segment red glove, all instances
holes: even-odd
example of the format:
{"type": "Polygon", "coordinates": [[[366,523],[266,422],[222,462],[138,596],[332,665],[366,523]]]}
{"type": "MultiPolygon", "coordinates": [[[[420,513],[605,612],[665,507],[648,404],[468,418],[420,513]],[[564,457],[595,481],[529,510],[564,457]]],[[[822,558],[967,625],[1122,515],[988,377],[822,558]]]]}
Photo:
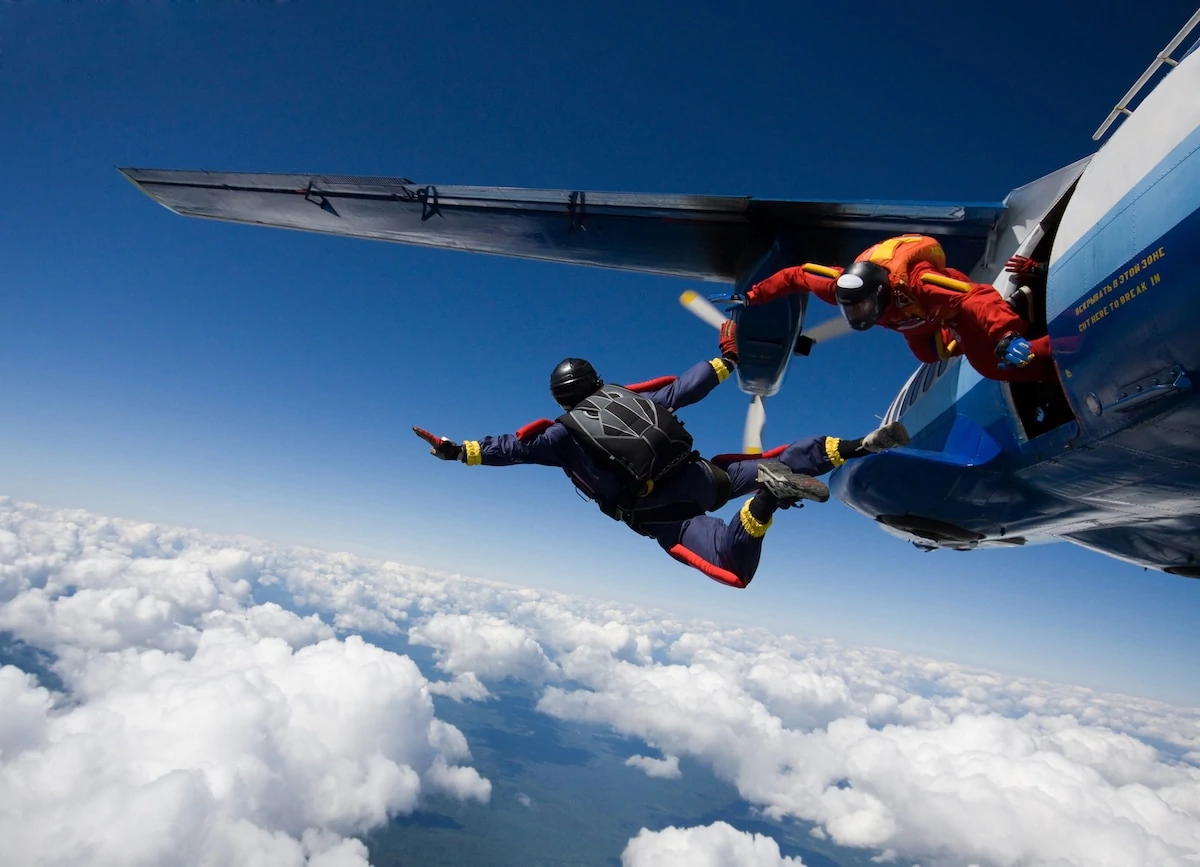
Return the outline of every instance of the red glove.
{"type": "Polygon", "coordinates": [[[1010,258],[1006,264],[1005,271],[1018,275],[1025,276],[1041,276],[1046,274],[1046,265],[1027,257],[1018,255],[1010,258]]]}
{"type": "Polygon", "coordinates": [[[413,430],[416,435],[427,442],[431,446],[430,453],[441,460],[462,460],[463,449],[461,445],[443,437],[439,437],[419,427],[413,426],[413,430]]]}
{"type": "Polygon", "coordinates": [[[722,357],[728,357],[732,359],[736,362],[738,356],[737,347],[737,334],[736,323],[732,320],[726,320],[722,325],[720,329],[719,346],[722,357]]]}

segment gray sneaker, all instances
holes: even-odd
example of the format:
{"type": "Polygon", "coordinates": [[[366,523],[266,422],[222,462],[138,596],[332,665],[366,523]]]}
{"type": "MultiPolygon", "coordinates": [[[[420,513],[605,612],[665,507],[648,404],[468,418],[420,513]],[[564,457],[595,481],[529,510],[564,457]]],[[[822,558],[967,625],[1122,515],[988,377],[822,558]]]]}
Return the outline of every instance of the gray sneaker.
{"type": "Polygon", "coordinates": [[[758,464],[757,481],[760,486],[774,496],[785,509],[803,498],[823,502],[829,501],[830,493],[828,487],[819,480],[792,470],[779,460],[764,460],[758,464]]]}
{"type": "Polygon", "coordinates": [[[908,445],[910,441],[909,435],[903,424],[897,421],[883,426],[873,431],[862,439],[862,448],[873,453],[908,445]]]}

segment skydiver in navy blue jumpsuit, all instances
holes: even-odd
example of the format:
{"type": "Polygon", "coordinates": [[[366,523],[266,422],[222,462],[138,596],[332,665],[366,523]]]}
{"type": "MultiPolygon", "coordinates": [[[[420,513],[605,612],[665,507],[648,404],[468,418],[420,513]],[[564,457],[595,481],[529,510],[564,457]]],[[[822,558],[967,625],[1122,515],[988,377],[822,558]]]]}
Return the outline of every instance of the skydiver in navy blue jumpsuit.
{"type": "MultiPolygon", "coordinates": [[[[778,507],[787,508],[800,499],[828,500],[828,487],[811,476],[821,475],[852,458],[908,442],[902,426],[893,423],[857,441],[825,436],[809,437],[794,442],[773,458],[747,457],[719,466],[694,454],[619,510],[605,507],[622,499],[621,479],[597,461],[562,420],[542,422],[539,431],[504,434],[458,444],[413,428],[433,446],[431,453],[445,460],[459,460],[469,465],[500,466],[534,464],[563,468],[579,489],[598,502],[605,513],[624,521],[638,532],[654,538],[672,557],[696,568],[720,582],[742,589],[750,583],[758,566],[763,538],[778,507]],[[723,507],[731,497],[754,493],[731,523],[704,514],[723,507]]],[[[697,364],[664,386],[638,392],[641,397],[672,411],[698,402],[729,376],[736,364],[735,333],[730,322],[722,333],[722,357],[697,364]]],[[[569,358],[555,370],[582,371],[585,384],[572,396],[562,396],[552,376],[552,392],[566,410],[603,385],[589,363],[569,358]]]]}

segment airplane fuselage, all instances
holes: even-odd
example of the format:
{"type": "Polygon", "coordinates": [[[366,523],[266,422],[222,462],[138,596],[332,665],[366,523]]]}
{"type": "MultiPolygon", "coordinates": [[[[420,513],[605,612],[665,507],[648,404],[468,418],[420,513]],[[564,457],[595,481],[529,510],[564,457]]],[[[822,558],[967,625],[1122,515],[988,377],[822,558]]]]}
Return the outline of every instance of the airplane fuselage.
{"type": "MultiPolygon", "coordinates": [[[[1200,371],[1200,99],[1200,53],[1192,52],[1155,88],[1024,236],[1011,238],[1018,253],[1049,252],[1050,269],[1045,292],[1045,318],[1062,390],[1057,402],[1047,392],[983,379],[960,359],[916,371],[887,415],[902,420],[913,435],[912,448],[850,464],[836,473],[833,487],[848,504],[922,546],[975,547],[1045,537],[1062,538],[1133,562],[1200,577],[1200,395],[1191,382],[1200,371]]],[[[997,275],[997,287],[1009,291],[1007,275],[997,275]]]]}

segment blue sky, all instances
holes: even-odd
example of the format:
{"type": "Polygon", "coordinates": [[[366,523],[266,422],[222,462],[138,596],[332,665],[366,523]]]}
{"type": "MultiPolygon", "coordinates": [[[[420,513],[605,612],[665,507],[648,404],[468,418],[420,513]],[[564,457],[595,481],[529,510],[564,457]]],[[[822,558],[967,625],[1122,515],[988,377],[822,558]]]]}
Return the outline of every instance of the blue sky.
{"type": "MultiPolygon", "coordinates": [[[[1090,152],[1090,135],[1114,102],[1193,10],[1187,2],[1095,5],[1083,21],[1072,4],[1013,4],[984,12],[949,2],[912,6],[691,3],[682,17],[674,4],[301,3],[39,4],[0,6],[0,108],[7,187],[2,217],[6,314],[0,322],[0,492],[29,500],[377,555],[473,575],[612,596],[675,610],[917,652],[1044,677],[1200,705],[1200,586],[1061,544],[1019,551],[921,554],[837,503],[782,515],[769,535],[762,568],[748,592],[733,593],[679,566],[578,499],[554,469],[485,470],[435,463],[408,430],[415,423],[460,439],[508,430],[554,410],[544,387],[549,370],[563,355],[585,355],[613,381],[672,373],[713,354],[714,334],[677,308],[686,281],[183,220],[136,193],[113,166],[402,175],[424,182],[825,198],[990,199],[1090,152]]],[[[784,394],[768,403],[768,441],[821,432],[854,436],[870,430],[914,365],[895,335],[869,333],[832,344],[792,369],[784,394]]],[[[729,386],[684,416],[700,443],[715,452],[737,445],[745,398],[729,386]]]]}

